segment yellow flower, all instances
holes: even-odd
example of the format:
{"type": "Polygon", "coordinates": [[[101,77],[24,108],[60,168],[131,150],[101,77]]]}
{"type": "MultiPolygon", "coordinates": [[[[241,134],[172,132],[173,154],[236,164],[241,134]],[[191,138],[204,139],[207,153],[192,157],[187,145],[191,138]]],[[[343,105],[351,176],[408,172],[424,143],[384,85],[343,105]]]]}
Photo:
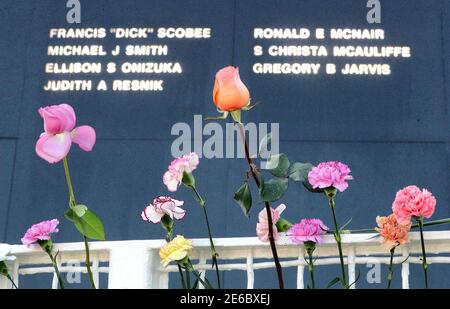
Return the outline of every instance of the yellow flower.
{"type": "Polygon", "coordinates": [[[184,236],[179,235],[170,242],[165,245],[160,249],[159,254],[161,259],[161,263],[165,268],[171,261],[180,261],[184,259],[190,255],[193,248],[192,242],[184,238],[184,236]]]}

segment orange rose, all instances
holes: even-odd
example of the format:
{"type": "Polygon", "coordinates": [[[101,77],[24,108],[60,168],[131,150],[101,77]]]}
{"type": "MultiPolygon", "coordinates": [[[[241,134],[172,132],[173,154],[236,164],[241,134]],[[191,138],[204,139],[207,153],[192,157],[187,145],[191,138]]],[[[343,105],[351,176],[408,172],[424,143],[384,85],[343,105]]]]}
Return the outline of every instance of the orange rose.
{"type": "Polygon", "coordinates": [[[250,95],[248,89],[241,80],[239,74],[239,69],[231,66],[228,66],[218,71],[216,75],[215,83],[213,93],[213,100],[215,104],[220,110],[228,112],[239,110],[249,104],[250,95]]]}
{"type": "Polygon", "coordinates": [[[399,245],[404,244],[408,242],[408,235],[412,224],[405,225],[399,224],[394,214],[392,214],[386,217],[382,217],[378,216],[376,220],[378,227],[376,229],[383,238],[383,243],[389,250],[399,245]]]}

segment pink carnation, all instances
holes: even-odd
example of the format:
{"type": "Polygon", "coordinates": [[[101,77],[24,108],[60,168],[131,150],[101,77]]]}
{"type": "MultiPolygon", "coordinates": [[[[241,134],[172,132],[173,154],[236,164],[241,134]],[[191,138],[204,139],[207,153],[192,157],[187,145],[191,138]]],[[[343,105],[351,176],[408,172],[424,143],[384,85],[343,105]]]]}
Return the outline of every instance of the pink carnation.
{"type": "Polygon", "coordinates": [[[320,244],[322,241],[322,235],[325,235],[329,229],[320,219],[303,219],[298,223],[293,225],[289,230],[287,234],[294,243],[303,243],[309,241],[320,244]]]}
{"type": "MultiPolygon", "coordinates": [[[[264,210],[261,210],[258,217],[259,221],[256,226],[256,230],[257,236],[262,242],[268,242],[269,240],[268,236],[269,234],[269,229],[267,213],[266,209],[262,209],[264,210]]],[[[278,231],[275,224],[279,221],[281,214],[286,208],[285,204],[281,204],[275,209],[271,208],[272,221],[273,225],[273,235],[275,240],[278,239],[278,231]]]]}
{"type": "Polygon", "coordinates": [[[351,180],[354,178],[350,174],[351,171],[347,165],[337,161],[331,161],[329,162],[322,162],[317,166],[312,168],[312,169],[308,174],[308,180],[314,189],[320,188],[321,189],[333,187],[342,192],[346,190],[348,186],[347,180],[351,180]]]}
{"type": "Polygon", "coordinates": [[[59,221],[56,219],[52,219],[54,220],[43,221],[39,223],[32,225],[27,231],[21,240],[23,244],[29,246],[41,240],[50,240],[51,237],[50,234],[58,232],[57,225],[58,227],[59,221]]]}
{"type": "Polygon", "coordinates": [[[185,216],[186,211],[180,207],[184,204],[184,202],[165,196],[161,196],[154,199],[153,202],[142,211],[141,216],[144,221],[155,223],[159,223],[164,215],[168,215],[171,219],[175,219],[180,220],[185,216]]]}
{"type": "Polygon", "coordinates": [[[174,192],[176,191],[182,180],[183,174],[185,172],[190,174],[196,169],[199,163],[199,158],[196,153],[192,152],[192,153],[184,155],[172,161],[167,170],[163,176],[163,182],[167,187],[169,191],[174,192]]]}
{"type": "Polygon", "coordinates": [[[417,186],[408,186],[403,189],[397,192],[395,199],[392,205],[392,209],[399,223],[404,225],[411,224],[411,217],[421,217],[430,218],[433,214],[435,210],[436,200],[432,193],[425,189],[420,190],[417,186]]]}

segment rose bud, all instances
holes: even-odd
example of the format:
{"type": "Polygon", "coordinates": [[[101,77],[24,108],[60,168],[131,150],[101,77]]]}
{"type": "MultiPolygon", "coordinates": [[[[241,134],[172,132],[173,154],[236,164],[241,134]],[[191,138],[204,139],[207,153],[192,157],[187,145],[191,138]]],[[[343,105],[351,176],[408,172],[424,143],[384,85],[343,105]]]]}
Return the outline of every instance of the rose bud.
{"type": "Polygon", "coordinates": [[[215,83],[213,91],[213,100],[215,104],[221,111],[230,112],[234,111],[239,110],[249,104],[250,96],[249,92],[247,88],[241,80],[239,74],[239,69],[232,66],[228,66],[218,71],[216,75],[215,83]]]}

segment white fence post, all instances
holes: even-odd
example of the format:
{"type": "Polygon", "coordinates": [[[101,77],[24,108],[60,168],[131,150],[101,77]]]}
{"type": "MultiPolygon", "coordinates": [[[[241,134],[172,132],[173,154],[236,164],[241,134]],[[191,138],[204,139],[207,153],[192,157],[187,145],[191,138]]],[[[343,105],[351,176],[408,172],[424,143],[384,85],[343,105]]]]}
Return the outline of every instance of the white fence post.
{"type": "Polygon", "coordinates": [[[409,263],[407,260],[409,257],[409,250],[407,246],[405,245],[404,247],[403,245],[402,256],[405,260],[403,264],[402,265],[402,272],[401,270],[402,278],[402,288],[405,289],[409,289],[409,263]]]}
{"type": "Polygon", "coordinates": [[[125,244],[122,246],[116,246],[110,250],[109,263],[109,270],[108,289],[137,289],[158,288],[159,283],[157,266],[159,266],[159,258],[156,252],[151,251],[140,244],[125,244]]]}
{"type": "MultiPolygon", "coordinates": [[[[9,261],[5,261],[6,265],[7,265],[9,274],[13,280],[16,285],[18,285],[18,264],[16,260],[12,261],[11,260],[9,261]]],[[[6,276],[0,275],[0,289],[12,289],[13,287],[12,283],[10,281],[6,276]]]]}
{"type": "Polygon", "coordinates": [[[0,276],[0,289],[9,289],[10,287],[10,283],[9,281],[5,276],[1,275],[0,276]]]}

